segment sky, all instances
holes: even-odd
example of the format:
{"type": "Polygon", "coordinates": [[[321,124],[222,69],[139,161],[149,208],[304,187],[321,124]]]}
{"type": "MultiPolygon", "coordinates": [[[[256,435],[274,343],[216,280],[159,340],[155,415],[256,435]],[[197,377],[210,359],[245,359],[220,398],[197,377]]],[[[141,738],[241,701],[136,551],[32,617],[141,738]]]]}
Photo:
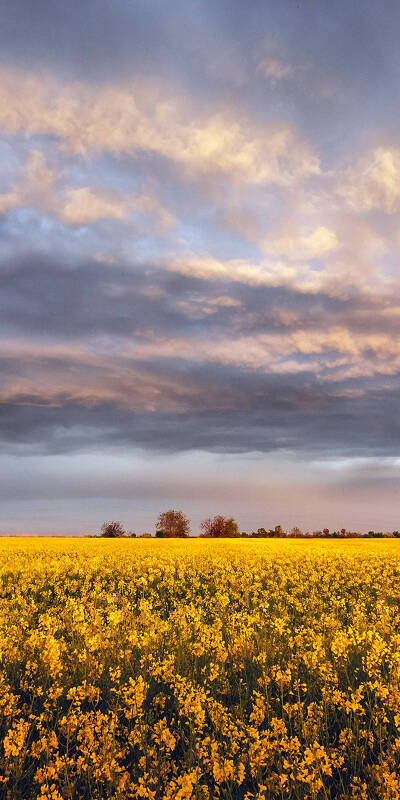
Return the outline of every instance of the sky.
{"type": "Polygon", "coordinates": [[[163,0],[0,0],[0,533],[95,534],[105,520],[118,519],[129,531],[154,531],[158,514],[169,508],[183,509],[197,534],[201,519],[220,513],[235,517],[242,531],[277,525],[304,529],[394,530],[400,528],[400,392],[400,102],[400,7],[397,2],[290,0],[163,0]]]}

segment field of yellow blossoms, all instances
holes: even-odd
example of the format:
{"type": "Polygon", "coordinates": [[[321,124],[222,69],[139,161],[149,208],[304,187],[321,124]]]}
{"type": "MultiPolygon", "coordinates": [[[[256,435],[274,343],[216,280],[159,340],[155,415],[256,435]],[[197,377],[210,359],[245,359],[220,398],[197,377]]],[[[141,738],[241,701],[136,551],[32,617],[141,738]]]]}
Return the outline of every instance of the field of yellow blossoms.
{"type": "Polygon", "coordinates": [[[400,796],[400,542],[395,540],[310,542],[299,540],[223,541],[2,539],[0,543],[1,606],[0,611],[0,712],[1,716],[0,797],[6,800],[72,800],[105,798],[164,800],[260,800],[266,798],[397,800],[400,796]]]}

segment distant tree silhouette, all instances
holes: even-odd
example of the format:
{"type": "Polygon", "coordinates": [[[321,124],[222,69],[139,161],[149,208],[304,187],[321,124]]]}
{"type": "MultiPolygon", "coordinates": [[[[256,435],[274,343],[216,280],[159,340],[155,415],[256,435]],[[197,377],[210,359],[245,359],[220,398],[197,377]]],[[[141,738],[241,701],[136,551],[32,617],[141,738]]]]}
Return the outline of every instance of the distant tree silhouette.
{"type": "Polygon", "coordinates": [[[222,515],[217,515],[213,518],[207,518],[201,522],[201,527],[204,532],[202,537],[221,538],[227,537],[232,538],[240,537],[240,533],[237,524],[233,518],[226,518],[222,515]]]}
{"type": "Polygon", "coordinates": [[[124,536],[125,532],[120,522],[116,521],[107,521],[102,524],[101,530],[101,537],[108,538],[119,538],[124,536]]]}
{"type": "Polygon", "coordinates": [[[158,538],[188,537],[190,530],[190,524],[188,518],[184,515],[182,511],[178,511],[171,509],[160,514],[157,521],[157,528],[158,538]]]}
{"type": "Polygon", "coordinates": [[[217,515],[212,518],[207,518],[202,521],[200,526],[203,531],[202,536],[206,537],[219,538],[224,537],[225,525],[226,520],[224,516],[221,515],[217,515]]]}
{"type": "Polygon", "coordinates": [[[236,538],[240,536],[240,534],[238,526],[235,520],[232,517],[225,520],[225,536],[232,538],[236,538]]]}
{"type": "Polygon", "coordinates": [[[255,538],[274,538],[287,536],[280,525],[276,525],[275,527],[268,530],[268,531],[263,527],[258,528],[256,532],[252,532],[251,536],[255,538]]]}

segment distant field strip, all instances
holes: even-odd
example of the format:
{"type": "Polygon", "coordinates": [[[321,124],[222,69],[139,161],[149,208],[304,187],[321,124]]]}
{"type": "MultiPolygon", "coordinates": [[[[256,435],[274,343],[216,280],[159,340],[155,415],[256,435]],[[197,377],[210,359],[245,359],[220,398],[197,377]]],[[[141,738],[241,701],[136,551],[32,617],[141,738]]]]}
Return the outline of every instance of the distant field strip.
{"type": "Polygon", "coordinates": [[[400,541],[208,540],[118,540],[1,538],[0,543],[0,797],[9,800],[109,800],[195,800],[290,800],[357,800],[400,800],[400,541]]]}

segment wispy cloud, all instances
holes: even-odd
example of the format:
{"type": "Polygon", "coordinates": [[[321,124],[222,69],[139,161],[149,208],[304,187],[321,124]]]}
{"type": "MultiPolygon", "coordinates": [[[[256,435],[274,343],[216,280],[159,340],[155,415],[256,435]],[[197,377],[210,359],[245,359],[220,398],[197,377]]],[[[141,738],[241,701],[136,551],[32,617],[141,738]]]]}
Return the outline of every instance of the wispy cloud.
{"type": "Polygon", "coordinates": [[[364,156],[352,167],[346,173],[338,189],[339,194],[346,200],[350,207],[357,211],[367,211],[373,209],[379,209],[387,213],[393,213],[400,209],[400,149],[396,147],[389,148],[379,147],[374,151],[364,156]]]}
{"type": "Polygon", "coordinates": [[[60,85],[49,77],[44,81],[30,74],[10,72],[3,70],[0,75],[0,129],[7,135],[52,136],[65,148],[76,154],[85,155],[107,152],[118,155],[145,152],[157,154],[175,162],[191,174],[200,175],[215,171],[229,174],[235,180],[258,184],[267,183],[289,184],[306,175],[319,174],[319,159],[290,126],[281,124],[261,127],[250,120],[241,119],[230,106],[214,115],[196,115],[192,104],[168,88],[140,82],[133,86],[103,87],[99,89],[84,84],[60,85]]]}
{"type": "Polygon", "coordinates": [[[292,76],[293,72],[291,65],[281,59],[267,56],[260,60],[257,67],[257,71],[261,73],[265,78],[269,80],[274,84],[284,79],[286,79],[292,76]]]}

